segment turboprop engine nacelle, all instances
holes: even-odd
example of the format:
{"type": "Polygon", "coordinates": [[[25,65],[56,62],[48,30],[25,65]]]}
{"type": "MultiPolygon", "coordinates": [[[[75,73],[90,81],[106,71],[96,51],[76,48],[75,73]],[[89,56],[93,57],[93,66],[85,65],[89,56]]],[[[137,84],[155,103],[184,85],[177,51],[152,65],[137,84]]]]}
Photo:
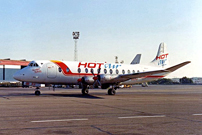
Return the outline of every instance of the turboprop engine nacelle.
{"type": "Polygon", "coordinates": [[[82,83],[90,85],[92,85],[94,82],[93,76],[84,76],[86,77],[82,77],[82,83]]]}
{"type": "Polygon", "coordinates": [[[118,75],[100,75],[100,82],[103,83],[110,83],[111,80],[118,77],[118,75]]]}

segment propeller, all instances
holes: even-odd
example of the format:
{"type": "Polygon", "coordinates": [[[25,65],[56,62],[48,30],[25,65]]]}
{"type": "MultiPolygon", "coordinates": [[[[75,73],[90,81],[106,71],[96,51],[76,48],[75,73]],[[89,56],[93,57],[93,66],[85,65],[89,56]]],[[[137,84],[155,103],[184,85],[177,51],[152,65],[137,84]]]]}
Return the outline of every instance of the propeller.
{"type": "Polygon", "coordinates": [[[100,77],[99,73],[100,75],[100,71],[101,69],[99,67],[98,72],[97,76],[96,77],[94,73],[92,68],[91,70],[91,74],[92,73],[94,77],[93,76],[94,81],[93,86],[94,88],[96,84],[99,86],[101,86],[100,77]]]}

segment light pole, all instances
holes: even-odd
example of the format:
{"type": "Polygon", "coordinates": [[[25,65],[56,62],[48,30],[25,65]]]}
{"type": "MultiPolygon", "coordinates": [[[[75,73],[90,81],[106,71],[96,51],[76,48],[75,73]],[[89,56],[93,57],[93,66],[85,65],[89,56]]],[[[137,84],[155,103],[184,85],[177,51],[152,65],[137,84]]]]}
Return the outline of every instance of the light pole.
{"type": "Polygon", "coordinates": [[[79,38],[79,34],[80,36],[79,32],[74,32],[73,33],[72,32],[73,38],[75,42],[74,55],[74,61],[78,61],[77,50],[77,41],[79,38]]]}

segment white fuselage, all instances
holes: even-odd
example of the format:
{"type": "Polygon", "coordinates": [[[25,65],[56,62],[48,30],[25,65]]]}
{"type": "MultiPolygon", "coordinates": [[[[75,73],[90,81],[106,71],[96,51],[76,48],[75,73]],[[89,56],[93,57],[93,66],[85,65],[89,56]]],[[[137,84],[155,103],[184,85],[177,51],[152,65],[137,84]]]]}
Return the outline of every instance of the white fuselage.
{"type": "MultiPolygon", "coordinates": [[[[32,61],[28,66],[17,72],[14,76],[14,78],[20,81],[39,83],[50,84],[73,84],[71,85],[77,84],[80,82],[82,77],[87,77],[89,78],[89,82],[94,82],[93,77],[98,74],[102,75],[111,76],[116,76],[124,74],[129,74],[143,72],[157,70],[161,69],[158,67],[145,66],[138,64],[133,65],[109,63],[99,62],[78,62],[68,61],[42,60],[40,61],[32,61]],[[92,70],[93,70],[94,75],[93,76],[91,69],[92,70]],[[100,69],[100,73],[98,73],[99,68],[100,69]]],[[[133,84],[146,82],[158,79],[163,77],[168,73],[160,73],[162,74],[157,74],[140,78],[133,79],[122,82],[119,84],[133,84]]],[[[93,83],[88,83],[91,84],[93,83]]]]}

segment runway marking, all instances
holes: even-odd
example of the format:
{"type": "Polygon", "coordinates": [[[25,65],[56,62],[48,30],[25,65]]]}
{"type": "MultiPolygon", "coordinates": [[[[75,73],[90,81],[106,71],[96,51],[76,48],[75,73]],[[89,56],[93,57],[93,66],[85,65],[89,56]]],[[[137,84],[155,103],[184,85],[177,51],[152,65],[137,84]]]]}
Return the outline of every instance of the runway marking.
{"type": "Polygon", "coordinates": [[[194,114],[192,115],[197,116],[202,115],[202,114],[194,114]]]}
{"type": "Polygon", "coordinates": [[[58,120],[48,120],[34,121],[30,121],[33,122],[37,123],[38,121],[38,123],[41,122],[56,122],[69,121],[80,121],[89,120],[87,119],[62,119],[58,120]]]}
{"type": "Polygon", "coordinates": [[[153,116],[135,116],[121,117],[117,117],[120,119],[124,119],[137,118],[154,118],[167,117],[164,115],[157,115],[153,116]]]}

